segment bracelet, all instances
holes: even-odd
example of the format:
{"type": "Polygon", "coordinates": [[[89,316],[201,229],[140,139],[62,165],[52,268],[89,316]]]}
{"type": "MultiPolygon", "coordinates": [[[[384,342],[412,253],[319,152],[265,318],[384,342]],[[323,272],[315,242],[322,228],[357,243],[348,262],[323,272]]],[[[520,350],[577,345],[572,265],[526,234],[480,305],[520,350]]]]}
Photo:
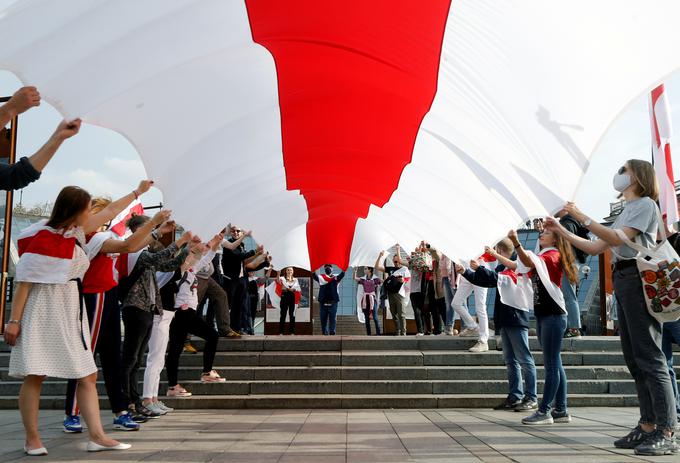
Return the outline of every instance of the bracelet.
{"type": "Polygon", "coordinates": [[[20,320],[10,320],[6,323],[8,324],[6,325],[15,324],[19,325],[21,323],[20,320]]]}
{"type": "Polygon", "coordinates": [[[514,245],[514,249],[518,249],[518,248],[522,247],[522,244],[520,243],[516,243],[518,244],[514,245]]]}
{"type": "Polygon", "coordinates": [[[135,197],[135,199],[139,199],[139,193],[138,195],[137,190],[133,190],[132,194],[133,193],[135,197]]]}
{"type": "Polygon", "coordinates": [[[157,233],[155,232],[157,231],[153,231],[151,232],[151,236],[154,240],[158,240],[159,238],[157,233]]]}

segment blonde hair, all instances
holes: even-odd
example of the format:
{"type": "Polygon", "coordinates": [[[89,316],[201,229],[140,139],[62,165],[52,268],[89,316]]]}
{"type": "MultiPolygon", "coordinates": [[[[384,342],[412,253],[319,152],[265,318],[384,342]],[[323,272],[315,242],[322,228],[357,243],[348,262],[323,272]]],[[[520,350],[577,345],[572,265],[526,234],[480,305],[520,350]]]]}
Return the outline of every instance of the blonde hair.
{"type": "Polygon", "coordinates": [[[112,199],[107,197],[96,197],[91,200],[91,213],[95,214],[101,211],[111,204],[112,199]]]}
{"type": "Polygon", "coordinates": [[[659,189],[653,165],[647,161],[636,159],[631,159],[626,162],[630,171],[631,179],[635,185],[634,190],[637,195],[641,197],[650,197],[652,200],[657,201],[659,197],[659,189]]]}

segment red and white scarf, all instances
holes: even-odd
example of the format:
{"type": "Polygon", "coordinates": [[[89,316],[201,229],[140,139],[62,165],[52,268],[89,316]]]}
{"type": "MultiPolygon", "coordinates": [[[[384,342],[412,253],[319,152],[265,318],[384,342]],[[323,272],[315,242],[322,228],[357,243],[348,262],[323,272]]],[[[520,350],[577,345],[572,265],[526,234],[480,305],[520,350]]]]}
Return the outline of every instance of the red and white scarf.
{"type": "Polygon", "coordinates": [[[271,303],[276,309],[280,309],[280,302],[284,287],[294,292],[295,304],[295,309],[297,309],[299,305],[301,296],[301,288],[296,277],[292,281],[288,281],[283,277],[279,277],[266,287],[266,291],[270,298],[271,303]]]}
{"type": "Polygon", "coordinates": [[[18,239],[18,251],[20,258],[16,266],[16,281],[33,283],[56,284],[65,284],[70,280],[69,275],[79,236],[82,241],[84,237],[82,229],[56,230],[46,225],[47,219],[30,226],[21,232],[18,239]]]}
{"type": "Polygon", "coordinates": [[[539,257],[549,251],[555,251],[557,248],[545,248],[540,251],[538,255],[530,251],[525,251],[534,265],[533,269],[526,266],[518,259],[516,271],[506,270],[500,273],[497,286],[501,300],[504,304],[523,311],[532,311],[534,307],[534,294],[533,285],[529,274],[533,271],[537,274],[541,282],[546,289],[548,293],[555,301],[564,313],[566,313],[566,307],[563,294],[559,286],[551,280],[545,261],[539,257]]]}

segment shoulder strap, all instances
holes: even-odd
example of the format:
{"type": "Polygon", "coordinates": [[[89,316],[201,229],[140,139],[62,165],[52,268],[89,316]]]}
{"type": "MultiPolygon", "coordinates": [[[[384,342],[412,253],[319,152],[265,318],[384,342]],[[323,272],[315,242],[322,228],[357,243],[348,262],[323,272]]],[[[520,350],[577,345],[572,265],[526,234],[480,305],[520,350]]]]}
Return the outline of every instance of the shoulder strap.
{"type": "MultiPolygon", "coordinates": [[[[634,241],[630,240],[623,230],[619,229],[614,229],[615,232],[624,243],[627,246],[637,251],[644,256],[653,257],[653,248],[648,248],[641,245],[634,241]]],[[[655,248],[658,247],[667,241],[667,237],[662,215],[658,206],[659,205],[655,205],[655,209],[657,214],[657,218],[658,232],[661,239],[655,248]]],[[[612,246],[612,251],[617,257],[622,258],[617,254],[616,254],[612,246]]]]}

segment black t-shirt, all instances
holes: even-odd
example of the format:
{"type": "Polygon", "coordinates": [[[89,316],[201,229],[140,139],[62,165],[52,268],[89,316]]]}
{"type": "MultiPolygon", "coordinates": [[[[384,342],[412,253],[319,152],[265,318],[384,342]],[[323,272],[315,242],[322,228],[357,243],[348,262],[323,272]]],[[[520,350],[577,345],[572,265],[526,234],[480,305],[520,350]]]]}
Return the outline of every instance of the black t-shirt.
{"type": "Polygon", "coordinates": [[[537,317],[552,315],[563,315],[565,314],[549,293],[538,276],[535,273],[532,278],[534,293],[534,312],[537,317]]]}

